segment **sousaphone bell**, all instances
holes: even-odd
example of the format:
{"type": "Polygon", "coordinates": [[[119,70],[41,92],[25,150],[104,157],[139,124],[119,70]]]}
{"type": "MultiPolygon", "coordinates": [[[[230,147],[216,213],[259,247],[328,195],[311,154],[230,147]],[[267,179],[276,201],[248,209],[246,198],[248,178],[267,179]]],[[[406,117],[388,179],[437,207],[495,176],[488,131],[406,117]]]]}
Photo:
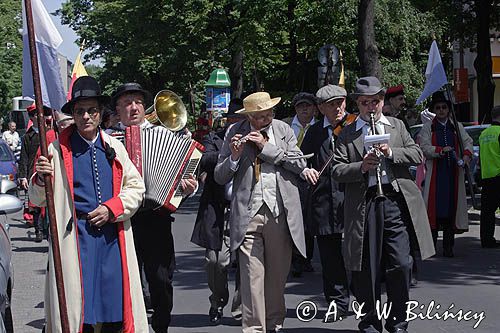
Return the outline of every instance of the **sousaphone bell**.
{"type": "Polygon", "coordinates": [[[157,93],[154,99],[153,105],[146,110],[146,119],[153,124],[159,124],[174,132],[181,130],[186,126],[187,120],[187,111],[185,106],[180,97],[170,90],[162,90],[157,93]]]}

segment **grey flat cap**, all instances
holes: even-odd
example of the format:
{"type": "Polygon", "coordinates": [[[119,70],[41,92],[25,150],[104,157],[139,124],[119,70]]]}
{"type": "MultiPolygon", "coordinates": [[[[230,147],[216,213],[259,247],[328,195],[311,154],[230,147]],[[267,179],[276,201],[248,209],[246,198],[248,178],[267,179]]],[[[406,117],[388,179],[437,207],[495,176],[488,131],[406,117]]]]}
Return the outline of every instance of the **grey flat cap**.
{"type": "Polygon", "coordinates": [[[329,84],[317,90],[316,96],[318,100],[319,103],[325,103],[332,100],[341,98],[345,98],[347,95],[347,93],[345,89],[339,86],[329,84]]]}
{"type": "Polygon", "coordinates": [[[315,96],[313,94],[304,92],[299,92],[301,93],[296,94],[292,100],[292,105],[295,106],[301,103],[306,103],[311,105],[315,105],[317,104],[317,100],[315,96]]]}
{"type": "Polygon", "coordinates": [[[359,78],[356,82],[354,93],[349,94],[355,100],[360,96],[371,96],[381,94],[385,94],[386,90],[381,84],[378,78],[371,76],[367,76],[369,77],[365,77],[359,78]]]}

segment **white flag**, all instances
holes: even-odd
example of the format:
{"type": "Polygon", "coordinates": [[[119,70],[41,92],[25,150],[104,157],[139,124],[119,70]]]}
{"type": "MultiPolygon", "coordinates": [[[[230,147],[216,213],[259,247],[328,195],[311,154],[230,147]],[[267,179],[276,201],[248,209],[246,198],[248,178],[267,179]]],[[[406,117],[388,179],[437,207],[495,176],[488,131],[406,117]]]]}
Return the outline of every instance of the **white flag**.
{"type": "Polygon", "coordinates": [[[444,85],[448,83],[439,51],[436,41],[434,40],[431,45],[428,61],[425,74],[426,78],[426,82],[423,90],[419,98],[417,99],[416,104],[418,105],[428,97],[438,90],[444,85]]]}
{"type": "MultiPolygon", "coordinates": [[[[41,0],[32,0],[33,22],[35,33],[35,41],[37,52],[39,72],[43,104],[60,111],[62,105],[66,102],[66,98],[61,76],[57,49],[62,42],[62,38],[51,19],[41,0]]],[[[23,0],[22,2],[23,16],[23,63],[22,92],[23,96],[34,98],[33,78],[31,64],[28,36],[28,30],[26,20],[26,12],[23,0]]]]}

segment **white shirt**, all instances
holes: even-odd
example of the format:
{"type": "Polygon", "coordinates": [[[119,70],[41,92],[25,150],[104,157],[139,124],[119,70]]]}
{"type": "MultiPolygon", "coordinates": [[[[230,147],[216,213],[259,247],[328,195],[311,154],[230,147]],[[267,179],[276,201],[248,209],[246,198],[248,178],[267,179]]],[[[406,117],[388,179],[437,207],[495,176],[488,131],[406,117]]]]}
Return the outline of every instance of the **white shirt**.
{"type": "MultiPolygon", "coordinates": [[[[359,115],[356,121],[356,131],[362,129],[363,133],[363,138],[371,133],[371,128],[370,123],[365,121],[359,115]]],[[[376,127],[379,134],[385,134],[385,127],[381,125],[387,125],[391,126],[391,124],[387,118],[382,114],[378,121],[376,121],[376,127]]],[[[382,161],[380,166],[381,170],[381,175],[382,175],[381,179],[383,184],[390,184],[384,167],[386,162],[382,161]]],[[[376,185],[376,176],[371,173],[369,177],[369,187],[376,185]]],[[[392,160],[392,151],[391,149],[389,155],[387,158],[392,160]]]]}
{"type": "Polygon", "coordinates": [[[3,132],[2,139],[7,142],[7,143],[11,149],[11,150],[15,151],[18,146],[20,141],[19,135],[15,130],[13,133],[9,130],[3,132]]]}
{"type": "MultiPolygon", "coordinates": [[[[295,137],[298,138],[299,133],[302,128],[305,128],[300,122],[297,117],[296,114],[292,121],[291,126],[292,130],[293,129],[295,137]]],[[[313,124],[317,121],[313,117],[309,123],[308,125],[310,126],[315,125],[313,124]]],[[[305,129],[304,136],[306,132],[307,134],[307,129],[306,131],[305,129]]]]}

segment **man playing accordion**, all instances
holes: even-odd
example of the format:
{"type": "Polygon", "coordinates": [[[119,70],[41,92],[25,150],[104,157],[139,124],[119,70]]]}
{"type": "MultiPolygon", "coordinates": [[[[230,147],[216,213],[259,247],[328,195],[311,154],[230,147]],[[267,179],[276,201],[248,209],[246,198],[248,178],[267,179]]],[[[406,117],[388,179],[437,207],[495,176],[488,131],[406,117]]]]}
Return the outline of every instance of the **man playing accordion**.
{"type": "MultiPolygon", "coordinates": [[[[173,307],[173,294],[172,279],[175,266],[174,245],[171,230],[171,224],[174,220],[170,211],[164,208],[154,210],[150,209],[141,210],[132,217],[132,226],[134,233],[134,238],[139,265],[144,271],[146,280],[149,287],[150,298],[145,295],[146,303],[150,301],[153,310],[152,321],[152,328],[156,333],[167,332],[171,317],[170,314],[173,307]]],[[[122,132],[129,126],[136,125],[143,129],[154,127],[145,117],[145,104],[150,98],[150,94],[137,83],[125,83],[117,88],[112,97],[112,109],[116,110],[120,118],[119,128],[122,132]]],[[[180,180],[184,197],[193,193],[198,185],[197,180],[192,177],[180,180]]]]}

